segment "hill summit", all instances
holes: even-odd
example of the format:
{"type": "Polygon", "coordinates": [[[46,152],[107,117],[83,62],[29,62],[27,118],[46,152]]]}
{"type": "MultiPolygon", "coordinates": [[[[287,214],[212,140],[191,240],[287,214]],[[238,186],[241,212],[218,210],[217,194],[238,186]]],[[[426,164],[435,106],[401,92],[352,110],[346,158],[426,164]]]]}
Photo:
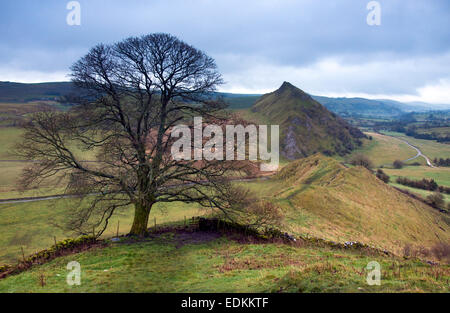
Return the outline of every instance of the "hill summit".
{"type": "Polygon", "coordinates": [[[273,92],[266,94],[259,98],[251,108],[252,112],[258,113],[264,116],[270,123],[280,125],[280,146],[282,154],[289,159],[295,159],[308,156],[321,151],[324,155],[345,155],[361,144],[361,138],[366,137],[361,131],[345,122],[344,120],[328,110],[308,94],[288,82],[284,82],[279,89],[273,92]]]}

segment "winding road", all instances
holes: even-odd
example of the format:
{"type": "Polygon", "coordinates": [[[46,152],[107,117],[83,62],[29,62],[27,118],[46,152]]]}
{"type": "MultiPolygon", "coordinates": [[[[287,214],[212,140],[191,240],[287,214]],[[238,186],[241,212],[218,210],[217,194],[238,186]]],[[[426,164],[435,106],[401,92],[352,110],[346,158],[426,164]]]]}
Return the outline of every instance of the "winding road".
{"type": "Polygon", "coordinates": [[[401,138],[390,136],[404,142],[405,143],[409,146],[417,151],[417,155],[404,161],[405,162],[413,160],[421,156],[425,159],[428,166],[432,168],[435,168],[435,166],[433,165],[428,157],[422,153],[420,149],[415,146],[411,144],[407,141],[401,138]]]}
{"type": "Polygon", "coordinates": [[[412,148],[417,151],[417,155],[413,157],[403,161],[404,162],[406,162],[411,161],[418,158],[419,157],[423,157],[427,163],[428,166],[434,168],[436,168],[427,156],[420,151],[421,150],[404,139],[397,137],[386,135],[382,134],[385,136],[388,136],[399,140],[402,141],[412,148]]]}

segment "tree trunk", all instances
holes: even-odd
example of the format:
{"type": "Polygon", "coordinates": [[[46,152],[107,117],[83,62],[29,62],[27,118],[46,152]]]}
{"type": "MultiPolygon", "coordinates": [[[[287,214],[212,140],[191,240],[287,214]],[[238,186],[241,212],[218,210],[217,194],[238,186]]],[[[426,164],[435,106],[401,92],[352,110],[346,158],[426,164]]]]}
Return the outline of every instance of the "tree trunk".
{"type": "Polygon", "coordinates": [[[130,231],[130,235],[138,236],[142,237],[146,235],[148,231],[148,222],[149,216],[153,202],[147,201],[141,201],[135,204],[135,211],[133,224],[130,231]]]}

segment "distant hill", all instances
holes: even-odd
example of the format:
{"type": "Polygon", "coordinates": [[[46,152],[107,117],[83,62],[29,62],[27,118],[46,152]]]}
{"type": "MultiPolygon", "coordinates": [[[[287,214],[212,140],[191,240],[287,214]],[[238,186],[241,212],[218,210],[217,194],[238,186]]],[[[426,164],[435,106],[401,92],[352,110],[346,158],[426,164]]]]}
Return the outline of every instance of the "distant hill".
{"type": "MultiPolygon", "coordinates": [[[[434,107],[426,103],[406,103],[390,100],[373,100],[361,98],[333,98],[313,95],[312,98],[319,102],[331,111],[343,116],[382,117],[396,117],[404,113],[413,111],[418,112],[422,112],[434,109],[438,109],[441,107],[434,107]]],[[[46,100],[55,100],[60,97],[70,94],[74,92],[74,88],[72,82],[59,82],[37,83],[33,84],[10,82],[0,82],[0,102],[24,102],[46,100]]],[[[249,109],[259,98],[261,94],[237,94],[233,93],[217,92],[217,95],[223,97],[231,109],[249,109]]]]}
{"type": "Polygon", "coordinates": [[[280,146],[282,154],[289,159],[294,159],[304,157],[319,152],[329,155],[344,155],[350,152],[361,144],[360,138],[366,137],[362,132],[331,112],[309,95],[298,88],[285,81],[279,89],[271,93],[264,95],[252,106],[251,111],[265,117],[270,123],[280,125],[280,146]]]}
{"type": "Polygon", "coordinates": [[[56,82],[42,83],[30,84],[10,82],[0,82],[0,102],[26,102],[40,100],[55,100],[61,96],[67,95],[73,92],[74,88],[72,82],[56,82]]]}
{"type": "Polygon", "coordinates": [[[317,101],[324,105],[330,110],[342,116],[357,115],[368,117],[389,117],[398,116],[406,112],[402,108],[402,104],[398,102],[389,100],[373,100],[361,98],[332,98],[320,96],[311,96],[317,101]]]}
{"type": "Polygon", "coordinates": [[[289,203],[285,210],[293,232],[302,233],[306,232],[314,236],[341,242],[346,241],[358,241],[400,254],[407,243],[417,246],[430,247],[440,242],[450,242],[450,226],[448,216],[402,193],[380,180],[368,170],[362,167],[347,168],[334,159],[317,154],[306,158],[292,162],[285,166],[276,176],[271,189],[279,203],[289,203]]]}
{"type": "Polygon", "coordinates": [[[415,102],[405,103],[393,100],[385,99],[381,99],[373,101],[383,102],[385,105],[390,105],[396,107],[400,109],[404,112],[423,112],[440,108],[440,106],[436,106],[432,105],[422,102],[415,102]]]}
{"type": "Polygon", "coordinates": [[[258,100],[261,95],[262,94],[240,94],[226,93],[218,92],[217,95],[223,97],[224,101],[228,104],[228,108],[233,109],[245,109],[249,108],[258,100]]]}

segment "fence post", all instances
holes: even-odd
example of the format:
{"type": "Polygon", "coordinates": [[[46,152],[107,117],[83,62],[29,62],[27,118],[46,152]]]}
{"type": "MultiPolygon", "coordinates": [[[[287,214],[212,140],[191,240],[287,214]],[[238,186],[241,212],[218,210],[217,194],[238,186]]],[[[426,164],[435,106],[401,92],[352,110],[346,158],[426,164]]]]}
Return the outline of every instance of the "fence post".
{"type": "Polygon", "coordinates": [[[21,245],[21,250],[23,258],[23,262],[25,262],[25,257],[23,248],[21,245]]]}

